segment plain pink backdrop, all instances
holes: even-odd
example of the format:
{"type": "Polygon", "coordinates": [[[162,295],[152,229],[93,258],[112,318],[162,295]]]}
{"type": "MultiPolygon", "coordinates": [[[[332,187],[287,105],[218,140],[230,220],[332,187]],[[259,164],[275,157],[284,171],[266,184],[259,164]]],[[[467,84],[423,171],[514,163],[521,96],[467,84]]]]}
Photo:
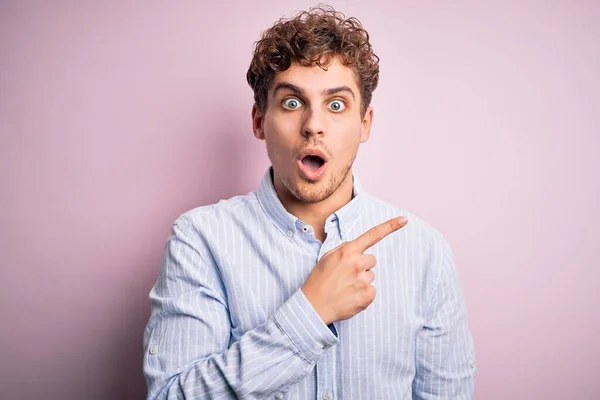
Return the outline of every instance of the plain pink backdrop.
{"type": "MultiPolygon", "coordinates": [[[[263,143],[252,137],[250,114],[252,94],[244,79],[255,39],[275,20],[316,3],[301,1],[197,2],[5,1],[0,2],[0,399],[132,399],[146,396],[142,372],[142,332],[149,314],[148,293],[156,277],[171,222],[184,210],[255,189],[268,163],[263,143]]],[[[367,191],[421,216],[446,235],[456,254],[477,351],[476,399],[600,399],[600,308],[597,304],[600,287],[600,45],[600,3],[591,1],[531,1],[445,2],[339,1],[329,3],[362,20],[381,59],[380,85],[374,94],[375,119],[371,140],[361,147],[355,169],[367,191]]]]}

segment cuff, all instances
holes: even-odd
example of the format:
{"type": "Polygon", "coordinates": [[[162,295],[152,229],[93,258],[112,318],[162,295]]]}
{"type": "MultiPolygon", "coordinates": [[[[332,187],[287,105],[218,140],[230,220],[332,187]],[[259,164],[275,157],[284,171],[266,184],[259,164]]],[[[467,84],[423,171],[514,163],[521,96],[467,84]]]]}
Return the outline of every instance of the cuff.
{"type": "Polygon", "coordinates": [[[299,289],[275,312],[274,317],[279,327],[286,335],[301,353],[310,361],[316,363],[322,354],[331,347],[339,342],[336,336],[324,322],[300,289],[299,289]]]}

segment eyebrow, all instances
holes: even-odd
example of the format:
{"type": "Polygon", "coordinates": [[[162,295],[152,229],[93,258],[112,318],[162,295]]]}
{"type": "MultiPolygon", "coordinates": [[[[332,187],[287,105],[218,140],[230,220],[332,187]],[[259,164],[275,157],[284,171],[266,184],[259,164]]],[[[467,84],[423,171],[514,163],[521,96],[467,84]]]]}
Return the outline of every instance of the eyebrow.
{"type": "MultiPolygon", "coordinates": [[[[275,96],[279,90],[284,90],[286,89],[303,96],[305,95],[305,91],[301,88],[297,86],[287,82],[279,82],[273,90],[273,96],[275,96]]],[[[321,94],[328,95],[332,95],[341,92],[347,92],[351,94],[353,99],[355,99],[355,95],[353,91],[350,87],[344,85],[337,87],[323,90],[321,94]]]]}

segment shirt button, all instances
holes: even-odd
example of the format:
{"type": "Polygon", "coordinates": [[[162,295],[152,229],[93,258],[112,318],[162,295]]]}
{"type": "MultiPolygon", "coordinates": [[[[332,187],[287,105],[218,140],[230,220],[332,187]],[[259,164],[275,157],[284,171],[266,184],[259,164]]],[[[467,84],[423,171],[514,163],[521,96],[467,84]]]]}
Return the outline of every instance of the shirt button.
{"type": "Polygon", "coordinates": [[[287,236],[290,237],[294,236],[293,235],[293,231],[292,230],[288,230],[287,232],[287,236]]]}
{"type": "Polygon", "coordinates": [[[322,397],[323,400],[330,400],[331,398],[331,397],[328,392],[325,392],[322,397]]]}
{"type": "Polygon", "coordinates": [[[157,347],[156,345],[152,345],[149,350],[149,352],[151,355],[155,355],[157,352],[157,347]]]}

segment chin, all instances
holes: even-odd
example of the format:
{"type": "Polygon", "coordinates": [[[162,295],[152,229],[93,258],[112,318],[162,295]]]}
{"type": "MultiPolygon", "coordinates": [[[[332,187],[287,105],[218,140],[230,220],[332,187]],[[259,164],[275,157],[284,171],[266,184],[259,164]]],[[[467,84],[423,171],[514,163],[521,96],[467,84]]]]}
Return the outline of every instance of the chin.
{"type": "Polygon", "coordinates": [[[313,181],[307,179],[297,170],[292,170],[290,174],[282,175],[275,172],[279,180],[291,195],[299,201],[305,203],[318,203],[327,199],[334,194],[343,182],[350,169],[349,167],[341,171],[336,171],[329,169],[320,179],[313,181]]]}
{"type": "Polygon", "coordinates": [[[305,203],[318,203],[328,198],[332,194],[321,189],[313,187],[301,187],[293,193],[296,198],[301,201],[305,203]]]}
{"type": "Polygon", "coordinates": [[[317,181],[309,181],[304,178],[299,176],[293,184],[288,186],[285,181],[284,183],[292,195],[302,202],[309,203],[317,203],[327,199],[332,195],[339,184],[337,186],[332,178],[325,176],[317,181]]]}

